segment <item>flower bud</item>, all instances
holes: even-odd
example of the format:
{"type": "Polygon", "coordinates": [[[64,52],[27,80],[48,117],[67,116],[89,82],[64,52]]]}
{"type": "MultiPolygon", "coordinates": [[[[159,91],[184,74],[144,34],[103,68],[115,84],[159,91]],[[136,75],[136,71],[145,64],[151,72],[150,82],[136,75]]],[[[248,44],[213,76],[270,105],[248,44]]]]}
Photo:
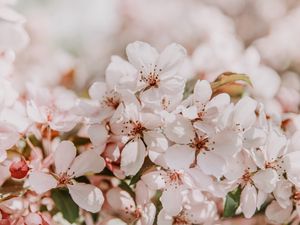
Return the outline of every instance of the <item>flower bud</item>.
{"type": "Polygon", "coordinates": [[[9,169],[12,177],[17,179],[21,179],[25,177],[28,174],[29,168],[25,160],[21,159],[20,161],[14,162],[11,164],[9,169]]]}

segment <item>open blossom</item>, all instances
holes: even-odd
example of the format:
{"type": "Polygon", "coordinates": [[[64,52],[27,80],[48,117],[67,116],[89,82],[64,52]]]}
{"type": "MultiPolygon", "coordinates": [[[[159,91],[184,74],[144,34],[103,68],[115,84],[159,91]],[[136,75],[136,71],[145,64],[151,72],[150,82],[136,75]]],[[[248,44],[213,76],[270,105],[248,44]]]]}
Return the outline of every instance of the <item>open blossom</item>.
{"type": "Polygon", "coordinates": [[[184,80],[178,73],[182,63],[186,54],[186,50],[181,46],[177,44],[172,44],[168,46],[159,54],[156,49],[155,49],[148,44],[143,42],[135,42],[128,45],[126,51],[128,57],[129,63],[133,65],[136,69],[138,74],[137,82],[137,89],[141,92],[140,96],[141,100],[146,107],[157,109],[170,109],[180,102],[184,89],[184,80]]]}
{"type": "Polygon", "coordinates": [[[73,92],[70,91],[63,88],[57,88],[52,91],[46,88],[39,88],[28,85],[30,86],[28,87],[30,96],[31,99],[27,101],[27,113],[30,119],[35,122],[43,125],[50,126],[51,129],[58,131],[70,131],[76,125],[78,121],[78,117],[74,114],[71,113],[72,107],[73,109],[75,103],[76,97],[73,92]]]}
{"type": "Polygon", "coordinates": [[[87,151],[82,153],[76,157],[76,149],[72,142],[66,141],[62,141],[58,146],[55,152],[54,158],[55,162],[55,173],[50,173],[39,171],[32,171],[29,176],[29,182],[32,189],[40,194],[57,187],[67,187],[73,200],[81,207],[92,212],[98,212],[101,208],[103,201],[104,201],[102,193],[98,188],[92,185],[78,182],[73,179],[90,172],[96,173],[102,171],[105,165],[103,159],[92,150],[87,151]]]}
{"type": "Polygon", "coordinates": [[[120,217],[125,221],[129,223],[134,221],[138,224],[143,225],[152,225],[154,221],[155,217],[156,209],[154,204],[150,200],[149,190],[143,182],[139,181],[136,186],[136,199],[134,200],[128,193],[123,190],[119,188],[114,188],[108,191],[107,195],[107,199],[109,204],[116,213],[120,214],[120,217]]]}

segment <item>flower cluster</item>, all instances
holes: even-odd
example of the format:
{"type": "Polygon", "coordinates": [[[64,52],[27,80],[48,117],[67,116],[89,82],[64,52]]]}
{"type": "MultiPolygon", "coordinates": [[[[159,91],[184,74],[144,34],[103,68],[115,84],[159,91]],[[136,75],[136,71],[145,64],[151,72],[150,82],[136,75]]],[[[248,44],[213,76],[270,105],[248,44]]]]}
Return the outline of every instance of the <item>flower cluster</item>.
{"type": "MultiPolygon", "coordinates": [[[[59,85],[43,85],[28,81],[20,87],[15,75],[15,59],[18,52],[28,45],[28,36],[23,27],[24,18],[9,7],[6,1],[0,1],[0,193],[0,225],[48,225],[52,224],[121,225],[129,224],[146,225],[162,225],[227,224],[228,218],[247,219],[263,215],[264,219],[273,224],[300,223],[300,135],[296,114],[270,113],[263,102],[262,93],[270,94],[271,98],[276,94],[272,87],[270,92],[259,92],[259,81],[252,82],[251,76],[232,72],[224,72],[211,82],[195,76],[187,76],[186,64],[187,52],[183,46],[173,43],[160,52],[146,42],[136,41],[126,46],[127,59],[113,55],[105,73],[105,79],[93,83],[86,94],[77,95],[61,80],[59,85]]],[[[277,102],[284,108],[298,111],[294,104],[286,101],[283,93],[277,102]]],[[[288,86],[283,83],[279,92],[288,92],[288,86]]],[[[72,70],[64,78],[72,77],[72,70]]],[[[257,66],[263,71],[265,67],[257,66]]]]}

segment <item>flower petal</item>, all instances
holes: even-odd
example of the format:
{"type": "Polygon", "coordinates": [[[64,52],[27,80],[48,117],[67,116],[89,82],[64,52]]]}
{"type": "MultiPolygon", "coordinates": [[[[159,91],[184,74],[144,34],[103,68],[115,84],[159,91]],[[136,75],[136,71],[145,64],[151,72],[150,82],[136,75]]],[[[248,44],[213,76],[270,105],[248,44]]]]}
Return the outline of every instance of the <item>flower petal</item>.
{"type": "Polygon", "coordinates": [[[167,166],[171,169],[179,170],[184,169],[188,169],[190,166],[195,160],[195,151],[194,149],[189,147],[186,145],[180,145],[176,144],[170,147],[169,147],[164,156],[167,166]]]}
{"type": "Polygon", "coordinates": [[[135,175],[143,165],[144,159],[146,155],[146,151],[144,143],[138,138],[129,142],[123,149],[121,155],[121,170],[123,170],[124,171],[126,175],[135,175]]]}
{"type": "Polygon", "coordinates": [[[58,174],[62,172],[66,172],[70,166],[72,162],[75,158],[76,156],[76,149],[74,145],[71,141],[61,141],[63,142],[59,143],[54,154],[54,158],[56,170],[57,175],[58,174]]]}
{"type": "Polygon", "coordinates": [[[169,45],[161,52],[161,53],[158,60],[158,69],[161,69],[160,76],[163,77],[170,76],[176,74],[178,68],[183,62],[186,56],[186,52],[185,48],[178,44],[174,43],[173,43],[169,45]]]}
{"type": "Polygon", "coordinates": [[[229,130],[222,130],[224,131],[218,133],[214,136],[211,138],[209,147],[212,150],[217,154],[224,157],[232,157],[232,156],[240,151],[242,147],[242,141],[240,137],[233,131],[229,130]]]}
{"type": "Polygon", "coordinates": [[[41,194],[48,191],[49,190],[56,187],[58,183],[57,181],[52,175],[41,172],[33,171],[35,172],[30,173],[28,180],[31,187],[36,193],[41,194]]]}
{"type": "Polygon", "coordinates": [[[116,56],[112,56],[111,58],[111,62],[108,66],[106,70],[105,78],[109,88],[112,89],[117,88],[115,87],[122,88],[131,89],[135,88],[136,84],[137,76],[137,72],[135,68],[129,63],[120,57],[116,56]]]}
{"type": "Polygon", "coordinates": [[[97,100],[101,101],[107,90],[107,88],[106,83],[102,82],[97,82],[93,83],[91,87],[89,89],[89,95],[93,100],[97,100]]]}
{"type": "Polygon", "coordinates": [[[144,174],[141,178],[141,180],[145,182],[145,183],[150,189],[155,190],[163,189],[166,185],[165,184],[164,176],[166,176],[166,172],[162,170],[160,171],[155,171],[144,174]]]}
{"type": "Polygon", "coordinates": [[[104,125],[100,124],[92,124],[88,129],[88,135],[91,140],[92,144],[96,147],[101,146],[105,143],[108,137],[108,132],[104,125]]]}
{"type": "Polygon", "coordinates": [[[97,173],[101,172],[104,168],[105,167],[105,163],[104,159],[100,156],[93,150],[89,150],[82,153],[75,158],[68,172],[68,174],[75,176],[73,177],[78,177],[83,175],[87,173],[97,173]]]}
{"type": "Polygon", "coordinates": [[[278,180],[278,175],[276,171],[270,168],[267,169],[258,171],[254,176],[253,174],[252,179],[256,187],[266,193],[270,193],[274,190],[279,179],[278,180]]]}
{"type": "Polygon", "coordinates": [[[220,156],[211,152],[206,152],[208,153],[202,153],[198,154],[197,159],[197,163],[199,167],[205,174],[209,175],[213,175],[218,178],[219,178],[224,175],[224,174],[226,171],[226,161],[220,156]]]}
{"type": "Polygon", "coordinates": [[[235,105],[234,116],[233,121],[234,119],[234,123],[239,125],[242,129],[246,129],[250,127],[254,122],[256,118],[255,111],[257,104],[257,102],[253,99],[247,96],[245,97],[244,97],[235,105]]]}
{"type": "Polygon", "coordinates": [[[73,185],[67,185],[68,188],[71,196],[75,203],[81,208],[93,213],[99,212],[101,208],[104,201],[104,198],[102,193],[100,189],[92,185],[88,184],[81,183],[77,183],[73,185]]]}
{"type": "Polygon", "coordinates": [[[195,136],[194,129],[192,125],[191,121],[181,116],[178,116],[173,118],[173,120],[166,122],[166,125],[164,130],[166,135],[170,140],[175,142],[179,144],[186,144],[191,143],[195,136]]]}
{"type": "Polygon", "coordinates": [[[292,204],[286,208],[285,209],[280,207],[280,206],[275,200],[270,204],[267,206],[265,213],[266,217],[272,222],[276,224],[283,224],[287,223],[291,215],[293,209],[292,204]]]}
{"type": "Polygon", "coordinates": [[[202,106],[203,108],[210,99],[212,95],[212,91],[211,86],[209,82],[205,80],[199,81],[199,79],[195,85],[194,90],[194,100],[195,104],[203,105],[202,106]]]}
{"type": "Polygon", "coordinates": [[[148,74],[150,65],[151,63],[153,67],[159,56],[157,51],[147,43],[139,41],[129,44],[126,48],[126,53],[128,57],[129,62],[136,67],[136,69],[140,70],[144,70],[145,73],[148,74]]]}
{"type": "Polygon", "coordinates": [[[167,213],[168,215],[173,216],[178,215],[182,209],[183,195],[182,197],[181,190],[179,189],[171,188],[166,190],[165,190],[160,198],[163,208],[167,213]]]}
{"type": "Polygon", "coordinates": [[[254,214],[256,210],[257,202],[257,193],[255,187],[249,183],[247,183],[243,190],[242,189],[240,205],[242,210],[245,217],[246,218],[251,218],[254,214]]]}
{"type": "Polygon", "coordinates": [[[16,128],[8,123],[4,122],[0,122],[0,150],[6,150],[10,148],[17,143],[20,137],[20,136],[16,128]]]}

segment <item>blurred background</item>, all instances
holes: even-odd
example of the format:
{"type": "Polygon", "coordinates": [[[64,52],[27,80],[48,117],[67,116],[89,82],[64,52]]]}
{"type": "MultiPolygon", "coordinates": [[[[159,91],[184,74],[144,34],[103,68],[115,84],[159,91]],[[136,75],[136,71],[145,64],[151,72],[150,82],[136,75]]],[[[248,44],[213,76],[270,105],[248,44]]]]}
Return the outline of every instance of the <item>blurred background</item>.
{"type": "Polygon", "coordinates": [[[105,70],[110,61],[111,56],[117,54],[126,58],[125,48],[128,43],[139,40],[148,42],[160,50],[170,43],[177,42],[184,46],[188,52],[188,58],[182,69],[182,75],[190,79],[195,77],[213,80],[222,72],[227,71],[246,73],[251,77],[254,87],[250,93],[266,104],[267,110],[271,112],[298,112],[300,97],[300,25],[300,0],[294,0],[162,0],[87,0],[18,0],[13,7],[26,18],[25,28],[29,35],[28,43],[18,50],[18,56],[15,63],[15,74],[19,74],[18,82],[21,88],[23,81],[30,81],[43,85],[52,86],[63,84],[75,90],[80,94],[94,81],[103,79],[105,75],[105,70]]]}

